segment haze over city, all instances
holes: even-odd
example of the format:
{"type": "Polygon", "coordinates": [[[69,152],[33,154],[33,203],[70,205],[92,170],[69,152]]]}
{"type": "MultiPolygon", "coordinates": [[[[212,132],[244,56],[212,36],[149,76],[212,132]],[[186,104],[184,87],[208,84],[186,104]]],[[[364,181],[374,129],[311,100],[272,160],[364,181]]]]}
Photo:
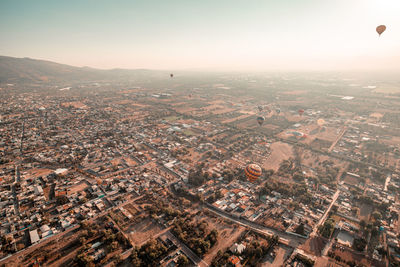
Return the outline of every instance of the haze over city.
{"type": "Polygon", "coordinates": [[[0,32],[2,39],[0,54],[9,56],[38,58],[76,66],[87,66],[107,69],[111,68],[184,69],[231,71],[303,71],[398,70],[400,66],[400,31],[399,0],[351,0],[327,1],[313,0],[291,1],[209,1],[103,1],[13,1],[3,0],[0,4],[0,32]],[[385,24],[389,27],[381,39],[375,34],[375,27],[380,24],[385,24]]]}
{"type": "Polygon", "coordinates": [[[132,1],[88,0],[54,1],[0,0],[0,266],[123,267],[400,267],[400,15],[400,1],[344,0],[264,0],[132,1]]]}

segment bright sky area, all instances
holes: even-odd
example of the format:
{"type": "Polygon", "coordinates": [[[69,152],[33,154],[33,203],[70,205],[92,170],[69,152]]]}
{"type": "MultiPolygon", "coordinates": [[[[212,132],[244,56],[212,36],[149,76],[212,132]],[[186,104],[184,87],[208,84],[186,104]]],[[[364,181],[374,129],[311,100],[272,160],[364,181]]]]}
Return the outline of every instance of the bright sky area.
{"type": "Polygon", "coordinates": [[[99,68],[129,68],[255,71],[286,70],[290,71],[305,70],[400,70],[400,0],[204,0],[136,0],[71,0],[67,1],[41,0],[0,0],[0,55],[44,59],[77,66],[87,66],[99,68]],[[384,23],[388,29],[379,37],[374,28],[384,23]]]}

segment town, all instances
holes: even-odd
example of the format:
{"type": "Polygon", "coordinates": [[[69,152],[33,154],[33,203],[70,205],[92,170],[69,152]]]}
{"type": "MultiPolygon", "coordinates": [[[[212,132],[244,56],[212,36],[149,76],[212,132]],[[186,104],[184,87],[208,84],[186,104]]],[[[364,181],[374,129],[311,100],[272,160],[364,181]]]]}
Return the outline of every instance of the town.
{"type": "Polygon", "coordinates": [[[296,74],[283,76],[258,74],[179,74],[155,73],[154,77],[143,74],[135,81],[119,81],[65,82],[45,84],[15,83],[0,84],[1,101],[0,118],[0,190],[1,223],[0,266],[400,266],[400,116],[397,108],[400,100],[400,93],[381,90],[392,85],[371,86],[369,80],[361,79],[356,83],[340,78],[314,76],[305,78],[296,74]],[[250,164],[257,164],[263,170],[257,181],[249,181],[243,170],[250,164]],[[264,121],[261,125],[256,122],[261,115],[264,121]]]}

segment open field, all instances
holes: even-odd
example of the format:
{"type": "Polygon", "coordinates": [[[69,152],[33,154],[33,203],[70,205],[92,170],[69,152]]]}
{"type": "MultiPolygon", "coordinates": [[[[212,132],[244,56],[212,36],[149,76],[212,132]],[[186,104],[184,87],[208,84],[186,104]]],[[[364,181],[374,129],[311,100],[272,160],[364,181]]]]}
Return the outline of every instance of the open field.
{"type": "Polygon", "coordinates": [[[234,122],[238,120],[245,119],[251,116],[252,115],[246,114],[242,114],[244,115],[240,115],[240,116],[228,119],[222,121],[222,123],[229,123],[234,122]]]}
{"type": "Polygon", "coordinates": [[[285,248],[282,246],[278,246],[276,250],[276,255],[274,259],[272,261],[268,260],[262,263],[261,264],[262,267],[268,267],[283,266],[283,264],[287,257],[292,253],[292,249],[286,248],[285,248]]]}
{"type": "Polygon", "coordinates": [[[68,191],[69,196],[70,195],[74,194],[78,192],[80,192],[86,189],[89,186],[84,182],[80,182],[82,183],[79,183],[70,187],[68,191]]]}
{"type": "Polygon", "coordinates": [[[304,251],[317,256],[321,256],[322,251],[327,243],[328,243],[328,240],[324,238],[319,236],[315,236],[308,239],[307,240],[301,247],[304,251]]]}
{"type": "Polygon", "coordinates": [[[288,144],[280,142],[276,142],[271,144],[270,149],[271,149],[271,153],[270,155],[261,166],[265,169],[272,169],[276,171],[279,169],[280,164],[283,160],[288,159],[293,156],[293,152],[292,147],[288,144]]]}
{"type": "Polygon", "coordinates": [[[396,86],[392,86],[388,85],[390,86],[385,86],[379,87],[373,90],[373,92],[377,93],[390,94],[396,94],[400,93],[400,87],[396,86]]]}
{"type": "Polygon", "coordinates": [[[127,228],[125,232],[126,232],[133,243],[134,244],[138,246],[142,245],[144,243],[159,233],[163,230],[159,225],[155,223],[150,219],[145,219],[140,222],[136,224],[132,225],[131,225],[127,228]]]}

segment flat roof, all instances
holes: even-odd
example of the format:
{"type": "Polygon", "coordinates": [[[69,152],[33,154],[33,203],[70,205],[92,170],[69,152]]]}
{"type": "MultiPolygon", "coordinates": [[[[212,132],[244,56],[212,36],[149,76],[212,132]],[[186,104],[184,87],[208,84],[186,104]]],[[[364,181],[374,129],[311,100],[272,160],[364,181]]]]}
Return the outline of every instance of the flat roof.
{"type": "Polygon", "coordinates": [[[37,243],[40,239],[39,235],[38,234],[37,229],[34,230],[30,231],[29,230],[30,239],[32,244],[37,243]]]}

